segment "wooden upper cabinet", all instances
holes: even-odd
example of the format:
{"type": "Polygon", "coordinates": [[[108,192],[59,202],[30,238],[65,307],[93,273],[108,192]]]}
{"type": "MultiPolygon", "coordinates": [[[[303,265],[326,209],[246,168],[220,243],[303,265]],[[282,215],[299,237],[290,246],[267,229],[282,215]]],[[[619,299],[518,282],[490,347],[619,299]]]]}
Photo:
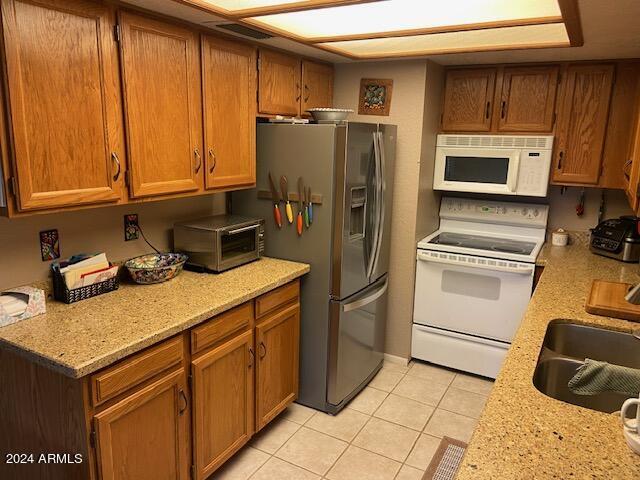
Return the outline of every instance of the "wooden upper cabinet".
{"type": "Polygon", "coordinates": [[[256,354],[258,358],[256,376],[256,432],[262,428],[289,405],[297,396],[298,392],[300,307],[298,302],[286,308],[264,318],[256,327],[256,354]]]}
{"type": "Polygon", "coordinates": [[[566,78],[562,87],[555,141],[553,171],[552,178],[554,183],[566,184],[597,184],[601,173],[603,147],[605,138],[614,71],[614,65],[600,65],[584,64],[582,65],[570,65],[567,69],[566,78]]]}
{"type": "Polygon", "coordinates": [[[207,189],[224,189],[255,184],[256,86],[256,47],[209,36],[202,36],[202,63],[205,153],[205,176],[207,189]]]}
{"type": "Polygon", "coordinates": [[[122,31],[121,51],[130,176],[130,194],[133,198],[200,190],[203,182],[202,125],[200,83],[199,40],[197,32],[182,27],[126,12],[120,12],[120,23],[122,31]]]}
{"type": "Polygon", "coordinates": [[[625,181],[625,192],[631,208],[638,216],[640,204],[640,95],[638,95],[635,108],[635,115],[632,139],[628,158],[623,167],[623,173],[625,181]]]}
{"type": "Polygon", "coordinates": [[[541,66],[539,67],[505,67],[503,72],[502,91],[499,109],[499,120],[497,130],[503,132],[552,132],[554,120],[556,94],[559,70],[559,66],[541,66]]]}
{"type": "Polygon", "coordinates": [[[299,115],[300,111],[301,87],[301,73],[300,60],[295,57],[269,50],[260,49],[259,53],[260,57],[258,79],[258,98],[259,112],[265,114],[299,115]]]}
{"type": "Polygon", "coordinates": [[[305,113],[309,108],[326,107],[331,107],[333,104],[333,85],[334,75],[333,66],[304,60],[302,62],[302,76],[303,94],[301,100],[301,113],[305,113]]]}
{"type": "Polygon", "coordinates": [[[460,69],[448,70],[446,75],[445,93],[442,120],[442,130],[458,132],[488,132],[491,128],[491,116],[496,74],[496,68],[482,68],[480,69],[460,69]]]}
{"type": "Polygon", "coordinates": [[[190,461],[189,454],[189,414],[185,375],[182,369],[164,376],[155,382],[139,390],[112,406],[94,416],[96,435],[97,461],[100,480],[124,480],[150,478],[188,480],[190,461]]]}
{"type": "Polygon", "coordinates": [[[195,479],[200,480],[208,477],[251,438],[253,431],[254,399],[254,376],[255,356],[253,350],[253,331],[249,330],[222,344],[205,352],[192,362],[195,449],[194,453],[196,472],[195,479]]]}
{"type": "Polygon", "coordinates": [[[3,0],[1,8],[7,69],[8,100],[15,155],[13,169],[17,182],[17,206],[21,211],[118,201],[121,197],[125,164],[116,44],[113,37],[114,11],[107,5],[79,0],[41,0],[37,2],[3,0]]]}

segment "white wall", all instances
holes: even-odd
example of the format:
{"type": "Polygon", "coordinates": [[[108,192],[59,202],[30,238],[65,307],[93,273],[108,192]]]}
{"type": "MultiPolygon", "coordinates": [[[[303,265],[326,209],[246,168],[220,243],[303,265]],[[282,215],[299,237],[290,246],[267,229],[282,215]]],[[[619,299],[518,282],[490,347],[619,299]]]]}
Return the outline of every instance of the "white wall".
{"type": "Polygon", "coordinates": [[[336,64],[334,90],[334,106],[344,108],[353,108],[357,113],[350,116],[350,120],[394,124],[398,126],[398,131],[393,199],[388,316],[385,352],[404,357],[409,356],[410,328],[412,315],[416,220],[423,122],[424,92],[426,77],[426,61],[395,61],[389,62],[336,64]],[[393,88],[390,115],[386,117],[357,114],[360,82],[362,78],[393,79],[393,88]]]}
{"type": "Polygon", "coordinates": [[[106,252],[110,260],[115,261],[123,260],[152,251],[141,238],[135,241],[124,242],[123,219],[124,214],[138,213],[141,227],[150,242],[160,250],[169,250],[172,246],[172,228],[175,221],[185,220],[225,212],[224,194],[220,194],[120,206],[106,207],[62,213],[46,214],[11,219],[0,217],[0,290],[48,278],[50,262],[43,262],[40,255],[39,232],[44,230],[58,229],[62,258],[81,253],[106,252]]]}

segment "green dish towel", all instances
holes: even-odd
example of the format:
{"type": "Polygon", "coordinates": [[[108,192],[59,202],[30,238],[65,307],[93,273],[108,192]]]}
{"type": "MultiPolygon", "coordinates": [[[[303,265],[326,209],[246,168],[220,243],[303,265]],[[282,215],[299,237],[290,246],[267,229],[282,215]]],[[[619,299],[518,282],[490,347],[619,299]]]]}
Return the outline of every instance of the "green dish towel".
{"type": "Polygon", "coordinates": [[[577,369],[575,373],[568,383],[570,391],[578,395],[595,395],[604,392],[616,392],[637,397],[640,391],[640,370],[636,369],[607,363],[586,358],[584,364],[577,369]]]}

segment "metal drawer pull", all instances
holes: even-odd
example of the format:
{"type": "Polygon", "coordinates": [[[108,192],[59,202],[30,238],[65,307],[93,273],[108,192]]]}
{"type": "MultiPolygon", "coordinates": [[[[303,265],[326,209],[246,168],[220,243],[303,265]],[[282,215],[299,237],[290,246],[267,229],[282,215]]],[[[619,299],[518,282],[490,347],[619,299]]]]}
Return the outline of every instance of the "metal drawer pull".
{"type": "Polygon", "coordinates": [[[209,170],[209,173],[213,173],[214,170],[216,166],[217,160],[212,148],[209,148],[208,152],[209,156],[213,161],[213,163],[209,170]]]}
{"type": "Polygon", "coordinates": [[[297,102],[299,101],[301,97],[300,84],[298,83],[296,83],[297,94],[296,101],[297,102]]]}
{"type": "Polygon", "coordinates": [[[305,84],[304,87],[306,95],[305,96],[304,101],[307,102],[309,100],[310,96],[310,90],[308,86],[308,85],[305,84]]]}
{"type": "Polygon", "coordinates": [[[261,226],[258,224],[254,224],[248,226],[231,230],[224,232],[224,233],[228,235],[232,235],[250,230],[259,228],[261,226]]]}
{"type": "Polygon", "coordinates": [[[250,360],[248,367],[250,369],[253,367],[255,359],[255,355],[253,349],[251,348],[249,348],[250,360]]]}
{"type": "Polygon", "coordinates": [[[196,158],[198,161],[198,163],[195,170],[195,173],[198,173],[202,165],[202,159],[200,154],[198,148],[195,148],[194,150],[194,154],[196,158]]]}
{"type": "Polygon", "coordinates": [[[558,169],[562,169],[562,165],[564,152],[562,151],[560,151],[559,154],[559,158],[557,167],[558,169]]]}
{"type": "Polygon", "coordinates": [[[265,343],[261,341],[259,346],[260,348],[264,353],[261,353],[260,355],[260,359],[263,359],[266,355],[267,353],[265,343]]]}
{"type": "Polygon", "coordinates": [[[358,309],[371,303],[375,301],[383,295],[387,291],[388,285],[388,280],[385,280],[385,282],[381,288],[377,291],[371,295],[366,297],[344,305],[342,311],[347,312],[358,309]]]}
{"type": "Polygon", "coordinates": [[[486,105],[486,108],[485,117],[488,119],[490,115],[490,107],[491,103],[489,100],[486,105]]]}
{"type": "Polygon", "coordinates": [[[180,389],[179,392],[180,396],[184,402],[184,407],[179,410],[179,415],[182,415],[186,410],[188,406],[188,401],[185,393],[184,390],[180,389]]]}
{"type": "Polygon", "coordinates": [[[113,181],[117,181],[120,175],[121,171],[121,164],[119,160],[118,156],[116,152],[111,152],[112,161],[116,163],[117,169],[116,173],[113,177],[113,181]]]}

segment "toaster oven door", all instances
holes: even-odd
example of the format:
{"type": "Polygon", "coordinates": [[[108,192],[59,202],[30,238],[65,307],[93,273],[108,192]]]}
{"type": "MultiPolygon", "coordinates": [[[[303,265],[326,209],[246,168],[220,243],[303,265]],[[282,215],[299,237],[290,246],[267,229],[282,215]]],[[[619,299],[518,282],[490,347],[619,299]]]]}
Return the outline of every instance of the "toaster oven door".
{"type": "Polygon", "coordinates": [[[256,223],[251,225],[238,228],[231,228],[227,230],[223,230],[219,232],[217,259],[218,271],[223,271],[236,266],[244,264],[259,258],[260,224],[256,223]]]}

